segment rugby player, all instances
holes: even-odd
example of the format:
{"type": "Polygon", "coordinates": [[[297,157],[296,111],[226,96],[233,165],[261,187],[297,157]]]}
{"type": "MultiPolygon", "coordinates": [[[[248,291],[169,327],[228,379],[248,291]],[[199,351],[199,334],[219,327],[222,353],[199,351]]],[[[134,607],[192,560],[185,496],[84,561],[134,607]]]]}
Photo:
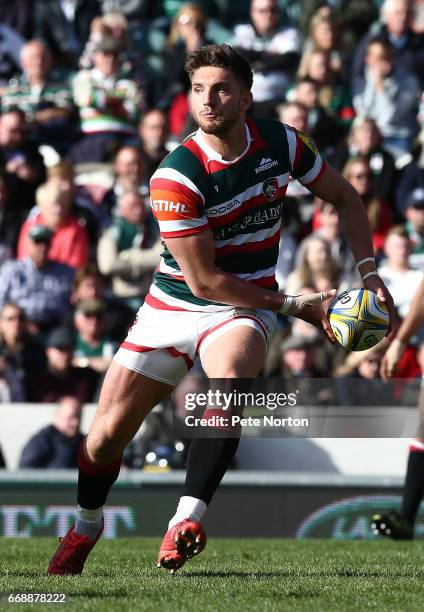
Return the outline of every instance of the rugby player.
{"type": "MultiPolygon", "coordinates": [[[[378,514],[374,515],[371,527],[374,533],[397,539],[411,540],[414,536],[414,528],[420,504],[424,494],[424,388],[422,384],[419,396],[419,424],[415,439],[410,442],[408,462],[400,511],[392,510],[382,515],[378,514]]],[[[408,343],[424,324],[424,278],[415,294],[408,312],[382,359],[381,368],[382,379],[386,380],[392,377],[408,343]]]]}
{"type": "MultiPolygon", "coordinates": [[[[86,558],[103,531],[103,509],[109,490],[118,477],[123,450],[137,432],[146,414],[176,387],[198,355],[208,378],[255,378],[264,365],[267,344],[274,331],[277,311],[294,316],[318,326],[332,343],[335,339],[321,303],[335,295],[335,290],[300,296],[288,296],[278,293],[274,273],[277,259],[283,201],[290,176],[298,179],[318,197],[333,203],[339,210],[350,245],[367,288],[375,291],[393,313],[393,300],[376,271],[370,230],[364,205],[352,187],[323,160],[309,137],[278,121],[245,119],[252,102],[252,72],[249,63],[228,45],[209,45],[190,54],[185,65],[191,81],[193,114],[200,128],[162,161],[151,180],[151,202],[165,246],[153,283],[135,322],[118,351],[106,375],[94,421],[79,453],[78,506],[77,521],[64,537],[49,566],[49,574],[80,574],[86,558]]],[[[239,437],[218,434],[194,439],[190,445],[185,490],[160,548],[158,564],[174,571],[205,546],[206,536],[199,522],[237,449],[239,437]]]]}

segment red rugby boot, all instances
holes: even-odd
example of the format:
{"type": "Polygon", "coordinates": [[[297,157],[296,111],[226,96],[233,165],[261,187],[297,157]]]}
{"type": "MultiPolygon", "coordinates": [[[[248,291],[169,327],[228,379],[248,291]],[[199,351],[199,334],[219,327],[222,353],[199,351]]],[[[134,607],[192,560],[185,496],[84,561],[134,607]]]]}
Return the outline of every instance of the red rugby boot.
{"type": "Polygon", "coordinates": [[[104,526],[103,522],[95,539],[90,539],[86,536],[76,533],[73,525],[63,538],[59,538],[60,546],[54,554],[49,564],[48,571],[48,575],[76,575],[81,573],[88,555],[99,539],[103,532],[104,526]]]}
{"type": "Polygon", "coordinates": [[[186,518],[169,529],[165,535],[158,556],[157,567],[163,567],[169,570],[173,573],[181,567],[189,559],[203,551],[207,541],[206,535],[200,523],[186,518]]]}

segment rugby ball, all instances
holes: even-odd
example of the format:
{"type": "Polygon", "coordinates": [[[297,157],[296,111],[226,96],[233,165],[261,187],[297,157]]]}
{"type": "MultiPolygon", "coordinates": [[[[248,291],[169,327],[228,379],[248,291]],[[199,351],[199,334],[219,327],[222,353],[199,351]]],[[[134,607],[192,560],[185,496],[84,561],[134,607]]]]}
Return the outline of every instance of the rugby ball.
{"type": "Polygon", "coordinates": [[[353,289],[344,292],[336,297],[330,304],[327,315],[334,334],[338,342],[349,351],[360,351],[368,349],[379,343],[386,335],[390,322],[388,311],[386,305],[380,301],[375,293],[366,289],[353,289]]]}

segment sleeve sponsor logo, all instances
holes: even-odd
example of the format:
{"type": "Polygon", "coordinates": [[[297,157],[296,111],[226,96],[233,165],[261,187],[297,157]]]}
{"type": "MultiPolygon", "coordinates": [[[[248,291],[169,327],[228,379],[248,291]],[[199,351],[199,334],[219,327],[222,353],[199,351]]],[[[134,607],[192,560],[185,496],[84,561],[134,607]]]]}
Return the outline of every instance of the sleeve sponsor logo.
{"type": "Polygon", "coordinates": [[[185,203],[170,201],[172,200],[160,200],[156,199],[151,201],[152,209],[156,212],[174,212],[178,214],[182,214],[182,215],[191,213],[188,207],[185,203]]]}
{"type": "Polygon", "coordinates": [[[305,145],[310,149],[312,153],[316,156],[319,154],[318,150],[316,147],[314,142],[311,137],[300,131],[296,131],[298,136],[304,144],[305,145]]]}

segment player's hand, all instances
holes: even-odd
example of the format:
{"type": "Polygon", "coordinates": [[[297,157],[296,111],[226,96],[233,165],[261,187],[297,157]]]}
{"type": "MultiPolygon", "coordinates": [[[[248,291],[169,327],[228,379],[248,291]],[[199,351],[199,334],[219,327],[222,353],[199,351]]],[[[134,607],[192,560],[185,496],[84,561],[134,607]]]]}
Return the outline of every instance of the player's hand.
{"type": "Polygon", "coordinates": [[[386,336],[390,334],[391,330],[397,328],[399,323],[398,320],[398,316],[394,304],[393,299],[389,291],[383,281],[379,276],[374,275],[367,278],[363,283],[365,288],[374,292],[381,302],[385,303],[389,313],[390,323],[386,336]]]}
{"type": "Polygon", "coordinates": [[[286,301],[280,311],[285,314],[299,318],[317,327],[333,345],[337,342],[333,332],[325,311],[322,305],[325,302],[335,297],[337,292],[335,288],[321,293],[311,293],[295,296],[286,296],[286,301]]]}
{"type": "Polygon", "coordinates": [[[380,366],[380,373],[381,377],[385,382],[392,377],[401,358],[404,352],[406,345],[402,342],[395,337],[383,357],[380,366]]]}

